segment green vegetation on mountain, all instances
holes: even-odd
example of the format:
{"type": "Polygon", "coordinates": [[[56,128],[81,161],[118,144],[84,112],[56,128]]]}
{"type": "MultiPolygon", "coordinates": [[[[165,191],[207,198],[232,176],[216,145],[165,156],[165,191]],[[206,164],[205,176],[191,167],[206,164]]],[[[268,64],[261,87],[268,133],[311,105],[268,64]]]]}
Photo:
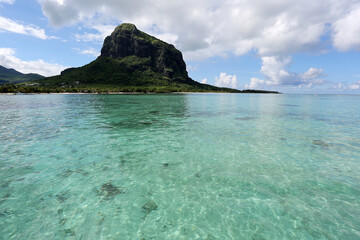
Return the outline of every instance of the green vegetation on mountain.
{"type": "MultiPolygon", "coordinates": [[[[236,93],[245,92],[256,92],[256,90],[251,90],[243,91],[227,88],[221,88],[197,82],[191,79],[188,75],[182,53],[172,45],[164,42],[139,30],[132,24],[124,23],[117,27],[111,35],[105,38],[100,57],[92,62],[84,66],[77,68],[70,68],[63,71],[60,75],[39,80],[34,83],[30,86],[26,84],[11,86],[6,86],[6,91],[33,92],[232,92],[236,93]]],[[[265,91],[259,91],[263,93],[268,93],[265,91]]]]}
{"type": "Polygon", "coordinates": [[[0,84],[19,83],[28,81],[32,81],[40,79],[45,77],[38,74],[34,74],[32,73],[28,74],[24,74],[13,69],[9,69],[2,66],[0,66],[0,84]]]}

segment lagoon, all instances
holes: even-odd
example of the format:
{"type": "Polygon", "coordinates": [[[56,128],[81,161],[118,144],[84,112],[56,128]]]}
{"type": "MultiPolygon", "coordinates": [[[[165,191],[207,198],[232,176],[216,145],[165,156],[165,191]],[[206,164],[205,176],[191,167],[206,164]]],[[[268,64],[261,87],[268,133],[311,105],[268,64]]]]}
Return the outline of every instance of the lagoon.
{"type": "Polygon", "coordinates": [[[196,94],[130,95],[0,95],[0,239],[265,239],[360,239],[360,96],[340,95],[196,94]]]}

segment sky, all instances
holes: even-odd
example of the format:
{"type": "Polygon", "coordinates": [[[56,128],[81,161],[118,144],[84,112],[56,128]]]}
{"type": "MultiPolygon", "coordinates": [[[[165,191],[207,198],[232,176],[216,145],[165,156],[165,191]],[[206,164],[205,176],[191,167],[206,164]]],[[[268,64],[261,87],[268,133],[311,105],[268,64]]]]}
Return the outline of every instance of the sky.
{"type": "Polygon", "coordinates": [[[116,26],[125,22],[133,23],[141,30],[173,45],[183,53],[189,75],[196,81],[214,85],[239,89],[255,89],[274,90],[286,93],[314,93],[360,94],[360,0],[197,0],[28,0],[0,0],[0,65],[26,73],[37,73],[47,76],[57,75],[66,68],[82,66],[96,59],[99,55],[105,37],[111,34],[116,26]]]}

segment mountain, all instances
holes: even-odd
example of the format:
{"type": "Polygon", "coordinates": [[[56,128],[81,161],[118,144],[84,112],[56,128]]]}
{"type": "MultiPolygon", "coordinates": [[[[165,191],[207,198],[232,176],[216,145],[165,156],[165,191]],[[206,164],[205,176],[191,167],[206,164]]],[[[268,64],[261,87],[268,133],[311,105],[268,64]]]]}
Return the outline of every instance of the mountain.
{"type": "Polygon", "coordinates": [[[182,53],[172,45],[160,40],[137,29],[134,24],[124,23],[115,28],[112,34],[106,37],[99,57],[90,63],[84,66],[76,68],[70,68],[62,71],[60,75],[37,80],[29,84],[6,85],[0,88],[0,92],[27,92],[31,93],[38,92],[223,92],[246,93],[277,93],[257,90],[246,90],[242,91],[228,88],[221,88],[197,82],[191,79],[188,75],[182,53]]]}
{"type": "Polygon", "coordinates": [[[0,84],[13,83],[19,83],[28,81],[32,81],[40,79],[45,77],[38,74],[34,74],[32,73],[28,74],[24,74],[13,69],[9,69],[2,66],[0,66],[0,84]]]}
{"type": "Polygon", "coordinates": [[[94,91],[141,91],[160,92],[183,91],[191,91],[240,92],[239,90],[224,88],[220,88],[205,84],[198,83],[190,78],[186,70],[186,65],[183,59],[181,52],[172,45],[162,41],[139,30],[133,24],[125,23],[118,26],[111,35],[106,37],[101,51],[101,55],[94,61],[82,67],[66,69],[60,75],[44,79],[38,82],[43,86],[52,87],[60,87],[63,89],[75,89],[81,91],[85,91],[89,90],[94,91]]]}

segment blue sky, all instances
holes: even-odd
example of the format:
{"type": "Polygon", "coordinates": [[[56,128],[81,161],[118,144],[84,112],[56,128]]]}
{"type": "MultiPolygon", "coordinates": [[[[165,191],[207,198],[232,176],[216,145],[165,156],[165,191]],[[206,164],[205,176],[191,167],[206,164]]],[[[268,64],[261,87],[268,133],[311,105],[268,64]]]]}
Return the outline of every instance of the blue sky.
{"type": "Polygon", "coordinates": [[[110,34],[116,26],[124,22],[134,23],[139,29],[175,45],[184,55],[190,77],[197,81],[215,85],[243,89],[247,88],[276,90],[287,93],[341,93],[360,94],[360,0],[330,0],[322,1],[304,0],[300,1],[290,0],[197,0],[152,0],[86,0],[0,0],[0,65],[26,73],[33,72],[48,76],[59,74],[65,68],[85,65],[93,60],[99,55],[104,37],[110,34]]]}

